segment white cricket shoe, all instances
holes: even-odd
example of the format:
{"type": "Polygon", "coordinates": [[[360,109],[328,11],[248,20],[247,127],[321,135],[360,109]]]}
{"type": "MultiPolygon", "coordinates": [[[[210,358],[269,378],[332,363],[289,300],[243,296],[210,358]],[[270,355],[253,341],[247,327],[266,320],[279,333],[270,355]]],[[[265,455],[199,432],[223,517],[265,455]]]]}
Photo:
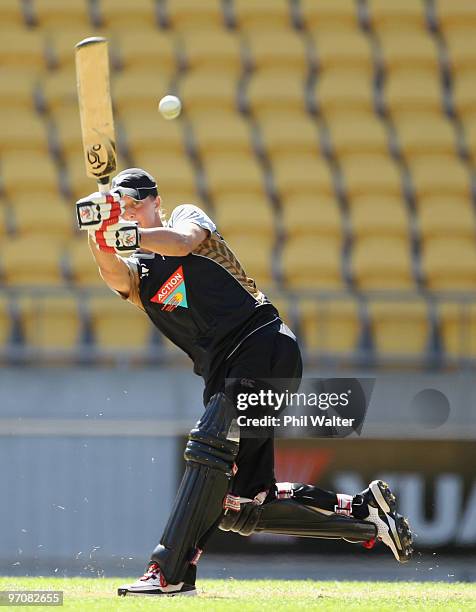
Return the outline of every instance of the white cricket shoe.
{"type": "Polygon", "coordinates": [[[189,585],[182,582],[173,585],[168,584],[161,572],[157,563],[151,562],[145,574],[134,583],[122,586],[118,588],[118,596],[132,595],[153,596],[169,596],[169,597],[181,595],[194,596],[198,594],[194,585],[189,585]]]}
{"type": "Polygon", "coordinates": [[[387,483],[380,480],[376,480],[371,482],[366,490],[361,493],[361,494],[368,506],[369,516],[363,520],[371,522],[376,526],[377,530],[376,538],[381,541],[390,548],[397,561],[404,563],[411,559],[413,550],[412,545],[412,533],[407,519],[396,512],[396,500],[387,483]]]}

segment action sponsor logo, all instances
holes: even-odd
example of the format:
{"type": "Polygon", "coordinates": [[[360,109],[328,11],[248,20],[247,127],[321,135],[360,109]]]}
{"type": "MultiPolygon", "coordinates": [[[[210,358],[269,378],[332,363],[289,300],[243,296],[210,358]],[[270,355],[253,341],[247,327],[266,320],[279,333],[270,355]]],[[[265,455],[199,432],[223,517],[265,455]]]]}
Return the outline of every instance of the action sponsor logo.
{"type": "Polygon", "coordinates": [[[161,304],[164,311],[174,311],[178,306],[188,308],[185,281],[183,271],[183,267],[179,266],[176,270],[159,289],[155,295],[151,298],[150,302],[161,304]]]}

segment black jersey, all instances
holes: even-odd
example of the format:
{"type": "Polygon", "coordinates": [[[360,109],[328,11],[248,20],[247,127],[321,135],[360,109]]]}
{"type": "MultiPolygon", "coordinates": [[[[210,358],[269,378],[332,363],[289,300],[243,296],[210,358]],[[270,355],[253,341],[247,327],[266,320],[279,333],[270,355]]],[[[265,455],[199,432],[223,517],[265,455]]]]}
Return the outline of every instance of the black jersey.
{"type": "Polygon", "coordinates": [[[187,256],[163,256],[159,254],[137,253],[127,260],[133,279],[133,286],[129,299],[145,311],[156,327],[176,345],[189,355],[194,364],[194,371],[208,380],[215,368],[235,350],[247,336],[278,318],[278,312],[263,293],[257,288],[253,280],[247,276],[243,268],[208,216],[196,206],[184,205],[173,210],[168,226],[177,228],[182,222],[193,222],[208,230],[210,236],[187,256]]]}

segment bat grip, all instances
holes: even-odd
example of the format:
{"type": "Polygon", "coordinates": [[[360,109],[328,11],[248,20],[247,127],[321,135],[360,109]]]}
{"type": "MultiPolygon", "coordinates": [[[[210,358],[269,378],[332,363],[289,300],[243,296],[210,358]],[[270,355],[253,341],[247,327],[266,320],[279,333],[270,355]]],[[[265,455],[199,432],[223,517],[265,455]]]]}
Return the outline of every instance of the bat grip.
{"type": "Polygon", "coordinates": [[[110,189],[110,184],[108,179],[106,179],[106,182],[98,182],[98,188],[99,192],[103,193],[107,193],[110,189]]]}

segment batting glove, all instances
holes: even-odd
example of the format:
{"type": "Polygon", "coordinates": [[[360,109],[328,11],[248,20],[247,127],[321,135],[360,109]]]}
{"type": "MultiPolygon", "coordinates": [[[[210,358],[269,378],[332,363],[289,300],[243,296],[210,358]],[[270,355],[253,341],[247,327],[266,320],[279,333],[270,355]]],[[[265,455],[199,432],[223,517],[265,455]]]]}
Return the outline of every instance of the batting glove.
{"type": "Polygon", "coordinates": [[[116,253],[124,255],[132,253],[139,248],[139,234],[137,225],[123,222],[111,224],[106,220],[100,230],[90,231],[89,233],[93,241],[98,249],[105,252],[116,253]]]}
{"type": "Polygon", "coordinates": [[[86,197],[81,199],[76,202],[76,209],[79,229],[84,230],[96,230],[102,227],[105,221],[109,221],[113,224],[118,223],[119,218],[124,211],[124,206],[121,202],[120,194],[96,192],[86,197]]]}

